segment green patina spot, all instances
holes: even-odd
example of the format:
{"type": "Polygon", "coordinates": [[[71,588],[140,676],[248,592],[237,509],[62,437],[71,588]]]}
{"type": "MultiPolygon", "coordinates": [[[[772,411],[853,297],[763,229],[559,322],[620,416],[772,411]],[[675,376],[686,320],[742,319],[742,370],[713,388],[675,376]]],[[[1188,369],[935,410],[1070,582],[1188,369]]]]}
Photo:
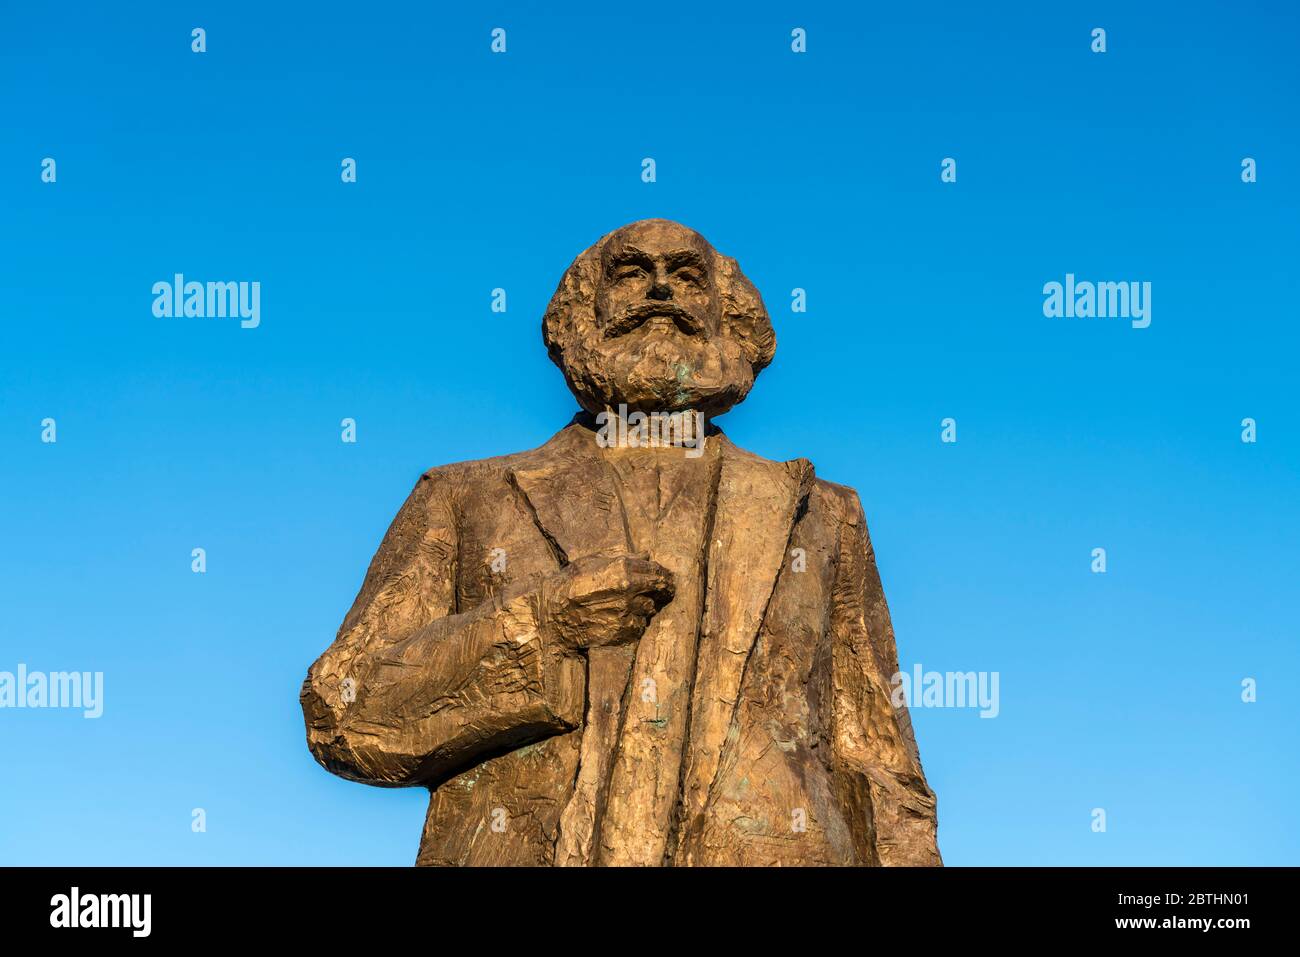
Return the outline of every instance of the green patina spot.
{"type": "MultiPolygon", "coordinates": [[[[687,363],[679,363],[676,367],[675,371],[677,380],[680,384],[684,384],[692,377],[695,370],[693,366],[687,363]]],[[[689,392],[685,389],[680,389],[677,398],[678,403],[682,404],[688,401],[690,397],[689,392]]]]}

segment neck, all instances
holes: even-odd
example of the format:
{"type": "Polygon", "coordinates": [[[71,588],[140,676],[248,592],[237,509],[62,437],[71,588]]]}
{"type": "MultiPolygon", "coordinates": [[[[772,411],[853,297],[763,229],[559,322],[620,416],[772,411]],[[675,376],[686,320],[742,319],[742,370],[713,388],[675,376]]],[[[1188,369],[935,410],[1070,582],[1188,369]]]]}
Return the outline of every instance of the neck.
{"type": "Polygon", "coordinates": [[[683,410],[675,412],[645,412],[620,404],[587,417],[598,445],[602,448],[679,449],[692,459],[703,455],[709,435],[720,434],[703,414],[695,410],[683,410]]]}

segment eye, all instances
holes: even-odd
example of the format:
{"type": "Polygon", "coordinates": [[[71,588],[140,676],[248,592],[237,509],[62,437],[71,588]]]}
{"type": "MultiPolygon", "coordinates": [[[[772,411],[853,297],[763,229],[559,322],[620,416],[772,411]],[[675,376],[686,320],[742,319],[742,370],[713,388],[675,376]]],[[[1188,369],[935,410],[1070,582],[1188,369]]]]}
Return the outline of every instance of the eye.
{"type": "Polygon", "coordinates": [[[703,278],[699,272],[692,268],[682,268],[674,273],[674,277],[682,281],[698,286],[702,284],[703,278]]]}
{"type": "Polygon", "coordinates": [[[614,271],[613,278],[617,281],[641,277],[645,272],[641,267],[634,264],[629,264],[616,267],[614,271]]]}

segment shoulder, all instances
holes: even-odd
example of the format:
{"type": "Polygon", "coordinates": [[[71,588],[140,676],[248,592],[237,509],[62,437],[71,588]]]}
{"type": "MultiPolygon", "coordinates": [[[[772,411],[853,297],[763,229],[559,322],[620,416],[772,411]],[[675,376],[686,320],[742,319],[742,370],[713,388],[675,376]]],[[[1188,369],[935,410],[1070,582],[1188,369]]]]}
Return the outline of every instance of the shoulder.
{"type": "Polygon", "coordinates": [[[819,498],[831,509],[835,511],[842,522],[854,526],[865,526],[864,512],[858,492],[853,487],[819,478],[816,483],[819,498]]]}
{"type": "Polygon", "coordinates": [[[574,441],[569,427],[559,432],[545,443],[532,449],[481,459],[459,461],[430,468],[420,475],[411,494],[412,498],[442,498],[453,503],[461,492],[472,489],[478,491],[494,485],[508,483],[511,472],[537,467],[555,460],[561,449],[574,441]]]}
{"type": "Polygon", "coordinates": [[[718,438],[722,440],[725,458],[735,466],[763,469],[786,469],[805,480],[808,508],[827,513],[835,521],[842,524],[865,527],[865,517],[858,492],[852,487],[817,477],[812,463],[807,459],[799,458],[783,461],[767,459],[735,444],[722,433],[718,433],[718,438]]]}

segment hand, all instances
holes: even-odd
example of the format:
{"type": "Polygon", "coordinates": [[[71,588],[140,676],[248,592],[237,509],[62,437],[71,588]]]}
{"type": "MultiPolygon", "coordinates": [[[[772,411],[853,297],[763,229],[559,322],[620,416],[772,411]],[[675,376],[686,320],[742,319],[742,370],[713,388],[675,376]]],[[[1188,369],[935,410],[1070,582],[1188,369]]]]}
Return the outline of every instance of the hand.
{"type": "Polygon", "coordinates": [[[653,616],[673,598],[674,589],[671,571],[641,555],[624,555],[615,557],[593,556],[576,560],[548,579],[542,591],[543,627],[562,644],[573,650],[637,641],[653,616]]]}

